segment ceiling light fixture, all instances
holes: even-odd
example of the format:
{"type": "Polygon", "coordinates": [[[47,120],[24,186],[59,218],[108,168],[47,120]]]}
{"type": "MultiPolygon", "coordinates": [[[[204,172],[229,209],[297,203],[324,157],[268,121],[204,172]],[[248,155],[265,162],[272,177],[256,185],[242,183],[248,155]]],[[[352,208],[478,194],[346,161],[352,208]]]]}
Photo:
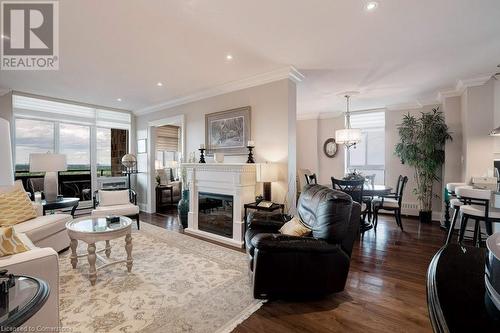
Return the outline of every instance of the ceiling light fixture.
{"type": "Polygon", "coordinates": [[[119,102],[121,102],[123,100],[120,98],[115,99],[119,102]]]}
{"type": "Polygon", "coordinates": [[[355,129],[351,128],[350,117],[350,97],[353,95],[358,94],[358,92],[346,92],[344,96],[346,99],[346,106],[345,119],[346,127],[345,129],[337,130],[335,132],[335,141],[339,144],[343,144],[348,150],[352,147],[355,147],[357,143],[361,141],[362,134],[360,129],[355,129]]]}
{"type": "Polygon", "coordinates": [[[374,1],[371,1],[366,4],[365,8],[367,11],[371,11],[375,10],[378,6],[378,2],[374,1]]]}
{"type": "Polygon", "coordinates": [[[162,82],[158,82],[157,85],[158,87],[162,87],[163,85],[163,83],[162,82]]]}
{"type": "Polygon", "coordinates": [[[230,54],[227,54],[226,56],[226,60],[232,60],[233,58],[234,57],[230,54]]]}

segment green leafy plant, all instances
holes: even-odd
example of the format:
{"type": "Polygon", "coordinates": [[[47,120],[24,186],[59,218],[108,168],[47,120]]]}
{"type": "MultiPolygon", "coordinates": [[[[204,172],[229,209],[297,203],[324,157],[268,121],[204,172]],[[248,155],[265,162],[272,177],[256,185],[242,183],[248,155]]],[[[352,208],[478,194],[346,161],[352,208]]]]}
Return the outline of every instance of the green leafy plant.
{"type": "Polygon", "coordinates": [[[414,168],[415,174],[416,187],[413,191],[419,202],[421,211],[426,212],[432,212],[433,183],[440,179],[438,173],[444,161],[445,154],[444,150],[444,146],[447,140],[453,140],[445,122],[444,115],[438,108],[432,109],[432,112],[421,113],[420,117],[408,114],[404,116],[402,122],[398,128],[400,138],[399,142],[395,147],[395,154],[400,158],[402,162],[414,168]]]}

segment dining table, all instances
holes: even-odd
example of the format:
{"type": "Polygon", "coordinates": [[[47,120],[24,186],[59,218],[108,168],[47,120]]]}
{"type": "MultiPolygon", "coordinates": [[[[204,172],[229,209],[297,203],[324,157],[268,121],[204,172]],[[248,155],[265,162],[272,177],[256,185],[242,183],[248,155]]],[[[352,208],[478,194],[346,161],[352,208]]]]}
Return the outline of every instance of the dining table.
{"type": "MultiPolygon", "coordinates": [[[[393,188],[389,186],[385,185],[373,185],[365,183],[363,187],[363,197],[369,197],[386,196],[392,193],[393,188]]],[[[369,218],[368,221],[361,221],[360,229],[362,233],[363,232],[374,228],[372,223],[369,218]]],[[[368,205],[368,216],[371,216],[372,211],[373,207],[370,205],[368,205]]],[[[323,185],[332,188],[332,183],[323,185]]]]}

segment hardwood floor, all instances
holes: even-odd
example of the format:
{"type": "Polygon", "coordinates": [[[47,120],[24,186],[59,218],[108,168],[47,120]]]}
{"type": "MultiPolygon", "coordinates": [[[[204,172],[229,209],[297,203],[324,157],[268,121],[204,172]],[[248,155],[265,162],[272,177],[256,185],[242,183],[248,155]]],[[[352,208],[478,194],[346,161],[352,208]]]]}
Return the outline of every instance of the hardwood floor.
{"type": "MultiPolygon", "coordinates": [[[[436,223],[432,225],[422,225],[415,219],[403,218],[404,233],[397,227],[394,218],[390,216],[380,216],[377,231],[370,230],[355,244],[348,281],[345,291],[320,300],[300,302],[282,301],[271,301],[265,304],[245,321],[236,327],[234,331],[239,333],[258,332],[411,332],[432,332],[429,320],[426,299],[426,271],[432,257],[437,250],[444,244],[445,234],[436,223]]],[[[142,221],[173,230],[179,230],[177,218],[174,213],[166,216],[141,214],[142,221]]]]}

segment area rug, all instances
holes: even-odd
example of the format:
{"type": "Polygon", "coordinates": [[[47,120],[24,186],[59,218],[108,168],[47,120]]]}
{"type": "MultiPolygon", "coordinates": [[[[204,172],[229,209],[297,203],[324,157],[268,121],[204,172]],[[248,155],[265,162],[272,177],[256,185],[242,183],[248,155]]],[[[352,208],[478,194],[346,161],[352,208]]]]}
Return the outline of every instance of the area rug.
{"type": "MultiPolygon", "coordinates": [[[[171,232],[142,222],[140,231],[133,230],[133,268],[131,273],[127,273],[125,263],[117,264],[98,270],[96,286],[91,286],[88,277],[88,264],[86,258],[80,258],[76,269],[71,268],[69,251],[64,252],[59,258],[60,280],[60,315],[62,328],[73,333],[102,332],[228,332],[258,309],[262,303],[252,297],[245,253],[243,253],[172,231],[171,232]]],[[[112,240],[111,259],[122,259],[126,257],[123,239],[112,240]]],[[[83,254],[86,250],[86,244],[80,242],[78,251],[83,254]]],[[[105,244],[97,244],[97,249],[102,248],[105,244]]]]}

